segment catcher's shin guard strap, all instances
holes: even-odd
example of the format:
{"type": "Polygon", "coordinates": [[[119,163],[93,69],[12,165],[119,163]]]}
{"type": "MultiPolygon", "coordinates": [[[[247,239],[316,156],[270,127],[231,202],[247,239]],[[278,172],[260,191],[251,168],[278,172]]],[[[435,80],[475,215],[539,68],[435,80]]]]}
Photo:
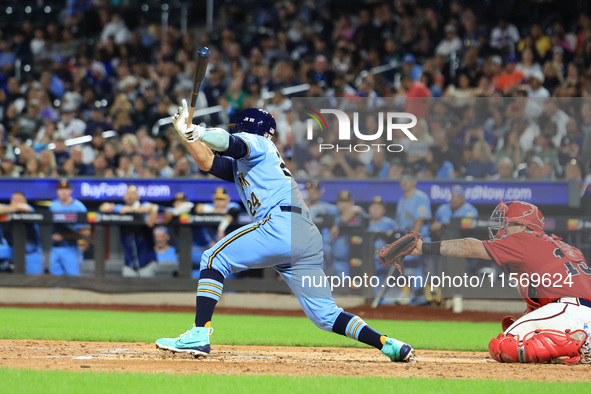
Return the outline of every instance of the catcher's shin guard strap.
{"type": "Polygon", "coordinates": [[[518,336],[499,334],[498,338],[493,338],[489,344],[489,352],[492,358],[499,362],[514,363],[518,362],[523,363],[545,363],[563,357],[570,357],[562,362],[568,364],[575,364],[580,360],[581,356],[579,350],[587,338],[586,333],[582,330],[578,330],[571,332],[563,332],[549,329],[547,330],[539,330],[530,332],[522,337],[518,336]]]}
{"type": "Polygon", "coordinates": [[[425,255],[441,255],[441,242],[423,242],[422,247],[422,253],[425,255]]]}

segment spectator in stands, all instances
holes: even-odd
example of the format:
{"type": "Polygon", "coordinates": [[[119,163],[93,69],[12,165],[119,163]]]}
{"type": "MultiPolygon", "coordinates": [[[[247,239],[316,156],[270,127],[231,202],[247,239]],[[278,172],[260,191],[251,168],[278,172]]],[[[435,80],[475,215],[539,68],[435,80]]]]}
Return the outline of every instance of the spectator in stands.
{"type": "MultiPolygon", "coordinates": [[[[491,15],[452,2],[448,8],[424,8],[414,5],[396,6],[377,4],[351,5],[343,13],[336,28],[332,29],[321,17],[329,10],[320,4],[313,14],[305,7],[299,9],[271,4],[266,12],[280,15],[262,37],[253,39],[241,32],[261,26],[236,20],[231,27],[214,32],[203,41],[214,48],[203,97],[213,106],[218,100],[226,109],[213,116],[215,123],[224,123],[235,109],[223,95],[233,79],[242,105],[261,106],[263,93],[305,81],[312,82],[311,96],[345,97],[351,94],[374,96],[378,105],[385,104],[384,98],[392,94],[386,81],[393,81],[398,95],[421,97],[428,95],[412,84],[401,89],[400,75],[410,72],[411,80],[425,83],[430,96],[438,96],[443,91],[464,93],[470,91],[477,96],[526,95],[533,97],[591,95],[591,86],[586,75],[591,61],[591,49],[588,20],[581,5],[555,12],[561,22],[549,26],[533,17],[532,21],[521,19],[516,27],[507,22],[508,15],[502,15],[490,35],[490,46],[484,31],[491,23],[491,15]],[[525,85],[512,81],[506,89],[501,80],[512,73],[502,69],[502,61],[508,54],[519,58],[517,69],[523,72],[525,85]],[[363,78],[361,86],[355,83],[361,71],[381,64],[400,66],[398,75],[391,71],[363,78]],[[555,29],[551,38],[545,35],[543,29],[549,27],[555,29]],[[446,34],[441,42],[433,42],[438,32],[446,34]],[[249,48],[250,59],[244,58],[242,48],[249,48]],[[320,30],[309,33],[308,26],[317,26],[320,30]],[[504,91],[493,92],[497,82],[504,91]],[[444,28],[441,15],[449,15],[444,28]],[[521,31],[530,33],[520,40],[521,31]],[[362,39],[363,45],[353,43],[362,39]]],[[[175,95],[184,95],[191,70],[188,54],[197,46],[172,25],[162,42],[158,41],[158,25],[141,21],[135,26],[127,26],[119,12],[108,6],[100,10],[105,16],[101,27],[98,18],[80,19],[82,14],[55,21],[42,21],[47,27],[35,29],[30,22],[3,30],[2,45],[9,48],[1,53],[10,72],[4,76],[6,91],[0,91],[0,118],[7,135],[15,135],[23,141],[31,138],[36,153],[43,153],[49,144],[57,142],[52,130],[58,124],[61,131],[71,114],[59,114],[56,108],[72,106],[75,110],[74,120],[87,123],[84,133],[90,135],[110,129],[113,121],[119,133],[137,133],[142,125],[149,129],[161,118],[169,118],[169,109],[177,106],[175,95]],[[32,67],[32,71],[13,75],[13,64],[16,59],[32,67]],[[99,37],[97,46],[87,46],[86,39],[99,37]],[[96,103],[108,116],[101,115],[96,103]],[[70,29],[77,29],[75,40],[70,29]]],[[[546,108],[528,103],[523,114],[530,123],[520,139],[525,152],[531,150],[536,127],[546,108]]],[[[167,173],[165,163],[144,158],[135,170],[145,176],[167,173]]],[[[334,175],[356,177],[364,175],[368,168],[350,161],[351,171],[338,170],[334,175]]],[[[522,119],[515,118],[515,122],[499,123],[488,129],[498,138],[522,119]]],[[[407,100],[405,109],[420,117],[428,115],[420,104],[407,100]]],[[[83,147],[83,163],[90,164],[99,153],[83,147]]],[[[64,166],[67,156],[58,147],[56,156],[60,168],[64,166]]],[[[307,166],[299,162],[299,172],[310,177],[307,166]]],[[[557,146],[563,136],[559,127],[553,143],[557,146]]],[[[454,141],[455,149],[462,151],[465,141],[454,141]]],[[[75,126],[64,138],[81,134],[75,126]]],[[[96,6],[89,5],[88,15],[97,15],[96,6]]],[[[577,115],[565,105],[564,112],[571,116],[577,115]]],[[[509,57],[505,68],[510,69],[513,63],[509,57]]],[[[107,156],[108,167],[115,166],[107,156]]],[[[189,161],[192,174],[197,171],[189,161]]],[[[170,160],[171,168],[178,162],[170,160]]],[[[133,150],[121,154],[133,155],[133,150]]]]}
{"type": "Polygon", "coordinates": [[[362,217],[365,213],[362,207],[355,205],[355,202],[350,192],[345,189],[339,193],[337,200],[337,208],[339,212],[330,231],[330,236],[332,244],[333,257],[331,271],[333,275],[341,276],[342,275],[349,276],[350,268],[350,241],[351,237],[346,227],[350,225],[360,224],[362,217]]]}
{"type": "Polygon", "coordinates": [[[444,28],[445,38],[439,43],[435,49],[435,54],[445,56],[449,56],[450,54],[458,52],[462,47],[462,42],[457,36],[457,30],[455,26],[451,24],[447,24],[444,28]]]}
{"type": "Polygon", "coordinates": [[[154,249],[156,253],[157,260],[159,264],[166,263],[179,264],[176,248],[170,244],[170,235],[167,228],[162,226],[158,226],[153,229],[154,243],[154,249]]]}
{"type": "MultiPolygon", "coordinates": [[[[25,274],[39,275],[44,273],[44,259],[40,233],[38,224],[32,223],[25,224],[26,229],[25,264],[25,274]]],[[[34,212],[35,210],[32,206],[28,204],[26,196],[22,192],[18,191],[12,193],[9,205],[0,204],[0,215],[19,212],[34,212]]],[[[0,228],[0,233],[4,232],[6,239],[0,239],[0,261],[5,260],[12,261],[13,250],[15,244],[13,236],[12,223],[8,222],[3,225],[3,232],[0,228]]]]}
{"type": "MultiPolygon", "coordinates": [[[[528,141],[526,146],[522,140],[524,138],[530,139],[528,135],[524,133],[519,136],[526,124],[525,122],[518,122],[513,129],[506,133],[502,139],[499,139],[496,150],[496,159],[498,160],[503,157],[510,157],[516,165],[520,164],[525,158],[524,152],[529,150],[533,145],[528,141]]],[[[531,136],[532,141],[536,137],[531,136]]]]}
{"type": "Polygon", "coordinates": [[[328,61],[325,55],[319,54],[314,59],[312,67],[307,73],[306,78],[307,76],[308,81],[314,81],[318,83],[321,88],[325,89],[331,86],[335,77],[335,72],[331,69],[331,65],[328,61]]]}
{"type": "Polygon", "coordinates": [[[530,83],[528,91],[528,97],[535,98],[546,98],[550,97],[550,93],[544,86],[544,75],[542,71],[534,70],[530,76],[530,83]]]}
{"type": "Polygon", "coordinates": [[[368,167],[369,173],[370,176],[376,178],[387,178],[390,164],[387,160],[386,153],[384,149],[380,149],[373,152],[372,160],[368,167]]]}
{"type": "MultiPolygon", "coordinates": [[[[512,96],[521,82],[524,76],[523,72],[517,69],[517,60],[514,55],[509,55],[506,59],[504,72],[499,76],[496,82],[496,88],[504,92],[505,95],[512,96]]],[[[493,83],[495,83],[495,79],[493,77],[493,83]]]]}
{"type": "Polygon", "coordinates": [[[94,171],[93,167],[83,162],[83,157],[82,148],[78,145],[71,147],[70,152],[74,167],[74,172],[76,176],[90,176],[94,175],[94,171]]]}
{"type": "Polygon", "coordinates": [[[541,73],[543,76],[543,70],[539,63],[535,61],[534,57],[534,53],[532,48],[524,48],[523,52],[522,50],[521,62],[518,63],[516,69],[523,73],[523,77],[529,79],[533,77],[535,73],[541,73]]]}
{"type": "Polygon", "coordinates": [[[43,126],[43,122],[39,115],[40,110],[39,105],[39,100],[35,97],[34,99],[30,99],[26,108],[25,113],[19,116],[17,122],[17,128],[15,136],[19,141],[24,142],[28,140],[34,140],[39,129],[43,126]]]}
{"type": "Polygon", "coordinates": [[[487,178],[496,173],[495,163],[492,160],[492,155],[490,147],[487,142],[482,140],[475,143],[474,144],[471,150],[470,160],[466,163],[466,169],[464,172],[464,177],[487,178]]]}
{"type": "Polygon", "coordinates": [[[409,73],[414,82],[419,82],[423,71],[422,66],[416,64],[416,60],[414,55],[410,53],[404,55],[402,62],[402,73],[409,73]]]}
{"type": "Polygon", "coordinates": [[[203,91],[206,97],[207,101],[210,105],[214,105],[218,103],[219,98],[226,92],[227,87],[224,82],[224,77],[225,77],[223,68],[215,66],[209,71],[209,77],[206,81],[203,91]]]}
{"type": "Polygon", "coordinates": [[[0,39],[0,72],[6,75],[10,75],[13,71],[16,58],[16,54],[12,51],[10,43],[5,39],[0,39]]]}
{"type": "Polygon", "coordinates": [[[123,19],[121,15],[117,13],[113,13],[110,17],[110,21],[105,25],[102,31],[100,36],[100,40],[101,44],[108,44],[110,38],[114,38],[114,43],[118,45],[125,44],[130,41],[131,37],[130,32],[123,19]]]}
{"type": "Polygon", "coordinates": [[[434,145],[429,147],[425,156],[424,160],[421,161],[421,169],[419,173],[420,178],[425,179],[451,179],[455,178],[455,172],[453,164],[449,161],[445,159],[444,155],[441,150],[437,145],[434,145]]]}
{"type": "MultiPolygon", "coordinates": [[[[567,136],[562,139],[561,144],[558,151],[558,157],[559,165],[562,166],[566,165],[571,159],[575,159],[579,157],[580,149],[579,145],[570,137],[567,136]]],[[[582,156],[582,159],[587,161],[590,159],[586,156],[582,156]]]]}
{"type": "Polygon", "coordinates": [[[414,82],[410,74],[404,73],[401,78],[401,84],[402,88],[406,94],[406,101],[405,112],[412,113],[418,118],[423,117],[426,109],[426,100],[421,100],[421,98],[431,97],[431,92],[425,84],[421,82],[414,82]]]}
{"type": "Polygon", "coordinates": [[[58,132],[63,133],[65,138],[68,139],[83,136],[86,130],[86,123],[80,119],[76,117],[76,109],[75,105],[71,103],[67,103],[61,107],[61,121],[57,123],[58,132]]]}
{"type": "Polygon", "coordinates": [[[3,159],[0,165],[1,171],[3,176],[4,175],[10,177],[19,177],[20,173],[19,168],[15,166],[14,160],[10,159],[3,159]]]}
{"type": "Polygon", "coordinates": [[[114,177],[114,173],[113,169],[109,168],[108,163],[104,154],[99,154],[94,158],[92,165],[92,170],[97,177],[110,178],[114,177]]]}
{"type": "Polygon", "coordinates": [[[56,163],[55,156],[53,152],[49,150],[44,150],[40,152],[39,159],[39,169],[40,173],[42,173],[44,177],[53,176],[55,175],[56,163]]]}
{"type": "Polygon", "coordinates": [[[490,45],[494,48],[503,51],[507,52],[511,52],[520,39],[519,32],[515,25],[508,23],[505,18],[500,18],[497,25],[491,30],[490,41],[490,45]]]}
{"type": "Polygon", "coordinates": [[[534,148],[535,156],[540,157],[544,162],[548,162],[552,168],[556,168],[558,165],[558,152],[551,139],[551,136],[543,131],[540,135],[535,138],[534,143],[534,148]]]}
{"type": "Polygon", "coordinates": [[[101,105],[92,105],[90,113],[90,118],[86,125],[85,134],[88,135],[93,135],[98,130],[102,131],[100,132],[111,130],[113,127],[111,123],[106,119],[105,114],[105,108],[101,105]]]}
{"type": "Polygon", "coordinates": [[[400,180],[401,177],[405,168],[406,163],[403,158],[396,156],[394,158],[390,160],[390,164],[388,173],[388,177],[389,179],[400,180]]]}
{"type": "Polygon", "coordinates": [[[556,100],[546,100],[546,114],[550,119],[550,120],[556,127],[556,129],[552,136],[552,141],[555,146],[560,146],[562,139],[567,133],[567,125],[571,119],[570,116],[559,107],[559,102],[556,100]]]}
{"type": "MultiPolygon", "coordinates": [[[[449,141],[450,140],[448,134],[445,129],[439,129],[435,128],[433,132],[433,145],[437,146],[442,154],[443,161],[451,162],[456,172],[460,167],[461,155],[457,147],[452,146],[449,141]]],[[[447,123],[443,121],[443,126],[447,127],[447,123]]],[[[432,131],[434,126],[431,123],[432,131]]]]}
{"type": "Polygon", "coordinates": [[[551,42],[549,36],[545,35],[542,28],[539,23],[534,23],[530,29],[530,34],[532,38],[534,43],[534,47],[538,56],[541,59],[545,58],[547,53],[551,48],[551,42]]]}
{"type": "MultiPolygon", "coordinates": [[[[80,245],[87,243],[90,236],[90,226],[86,224],[73,224],[57,222],[53,224],[52,233],[52,247],[50,257],[50,261],[49,272],[53,275],[79,276],[82,263],[82,249],[80,245]]],[[[86,206],[80,201],[72,197],[72,188],[69,182],[64,179],[60,179],[57,184],[57,191],[58,199],[53,201],[48,209],[52,212],[83,213],[87,212],[86,206]]]]}
{"type": "Polygon", "coordinates": [[[544,163],[542,159],[536,156],[534,156],[529,160],[527,168],[527,178],[530,180],[543,180],[544,178],[543,170],[544,166],[544,163]]]}
{"type": "Polygon", "coordinates": [[[191,167],[190,166],[189,162],[186,157],[181,157],[176,163],[174,170],[173,176],[178,177],[187,177],[192,175],[191,167]]]}
{"type": "Polygon", "coordinates": [[[456,77],[456,84],[450,84],[444,93],[444,97],[448,97],[452,98],[453,106],[457,108],[465,107],[470,103],[470,99],[474,96],[473,90],[470,86],[470,80],[467,73],[463,72],[459,72],[456,77]]]}
{"type": "Polygon", "coordinates": [[[148,214],[145,224],[140,224],[121,227],[120,231],[125,263],[122,269],[122,277],[153,277],[157,264],[157,257],[154,248],[154,235],[152,230],[157,218],[158,206],[148,202],[141,203],[137,187],[133,185],[129,185],[123,198],[124,204],[117,204],[106,202],[100,205],[99,212],[126,214],[137,213],[148,214]]]}
{"type": "Polygon", "coordinates": [[[513,160],[509,157],[505,156],[497,160],[496,166],[497,174],[492,176],[490,179],[495,181],[498,180],[502,181],[515,179],[514,174],[514,170],[515,168],[513,160]]]}
{"type": "Polygon", "coordinates": [[[561,70],[560,66],[548,60],[543,66],[544,78],[544,82],[543,86],[551,93],[553,93],[557,87],[561,86],[564,81],[564,77],[561,70]]]}
{"type": "Polygon", "coordinates": [[[408,162],[414,163],[424,159],[427,154],[428,148],[434,144],[433,139],[429,133],[428,124],[424,119],[419,119],[416,126],[412,130],[413,135],[418,139],[415,141],[404,137],[399,143],[404,147],[404,151],[408,162]]]}

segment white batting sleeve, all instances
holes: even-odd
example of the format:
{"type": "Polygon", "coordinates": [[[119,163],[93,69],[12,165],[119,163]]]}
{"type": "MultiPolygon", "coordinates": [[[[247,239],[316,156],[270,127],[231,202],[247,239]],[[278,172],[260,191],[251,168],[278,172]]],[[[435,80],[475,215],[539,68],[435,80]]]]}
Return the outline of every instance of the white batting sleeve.
{"type": "Polygon", "coordinates": [[[230,134],[223,129],[219,128],[208,128],[205,129],[201,138],[200,139],[203,143],[211,149],[218,152],[223,152],[227,150],[229,146],[229,142],[230,134]]]}

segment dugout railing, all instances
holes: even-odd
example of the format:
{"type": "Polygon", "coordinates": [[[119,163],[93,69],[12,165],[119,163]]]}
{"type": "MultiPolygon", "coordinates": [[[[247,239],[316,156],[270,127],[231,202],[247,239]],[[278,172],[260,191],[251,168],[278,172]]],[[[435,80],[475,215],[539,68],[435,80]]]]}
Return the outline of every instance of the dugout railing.
{"type": "MultiPolygon", "coordinates": [[[[174,219],[166,225],[174,229],[179,257],[179,264],[174,276],[150,278],[124,278],[117,274],[107,272],[108,250],[107,239],[117,233],[116,229],[132,225],[143,225],[146,215],[138,214],[107,214],[95,212],[70,214],[45,212],[41,213],[17,213],[1,216],[0,221],[5,225],[10,223],[10,231],[14,241],[14,272],[0,274],[0,286],[16,287],[58,287],[83,289],[109,293],[183,291],[194,291],[196,281],[192,276],[193,268],[191,254],[194,226],[217,226],[222,217],[214,214],[196,215],[183,215],[174,219]],[[67,223],[90,223],[93,229],[94,265],[91,276],[67,277],[44,275],[25,275],[26,239],[26,225],[32,223],[47,227],[56,222],[67,223]]],[[[392,240],[393,235],[367,231],[367,221],[362,221],[352,226],[341,226],[340,231],[350,239],[350,276],[375,275],[375,241],[381,239],[387,242],[392,240]]],[[[591,219],[565,216],[546,217],[546,232],[557,234],[567,242],[581,249],[587,257],[591,251],[591,219]]],[[[444,287],[439,289],[442,299],[460,296],[464,298],[495,299],[519,298],[516,289],[497,279],[491,286],[444,287]]],[[[259,276],[227,280],[227,291],[289,293],[289,289],[278,277],[273,268],[261,270],[259,276]]],[[[455,219],[444,229],[444,240],[468,236],[480,239],[488,239],[488,217],[455,219]]],[[[429,272],[431,276],[445,273],[450,276],[460,276],[470,272],[470,262],[465,259],[439,257],[427,260],[425,273],[429,272]]],[[[374,288],[355,287],[334,289],[337,295],[350,295],[372,298],[376,295],[374,288]]],[[[325,218],[320,218],[317,224],[321,229],[330,227],[333,223],[325,218]]],[[[494,268],[494,262],[485,262],[482,267],[494,268]]],[[[42,238],[50,237],[50,231],[42,231],[42,238]]],[[[330,261],[327,266],[327,273],[331,274],[330,261]]],[[[502,271],[498,270],[494,274],[502,275],[502,271]]]]}
{"type": "MultiPolygon", "coordinates": [[[[167,269],[168,277],[160,275],[154,278],[122,278],[119,269],[116,274],[108,268],[109,243],[108,239],[115,237],[121,227],[144,225],[146,216],[142,214],[114,214],[97,212],[79,213],[16,213],[0,216],[0,223],[11,226],[9,230],[13,240],[13,269],[11,273],[0,273],[0,286],[15,287],[56,287],[82,289],[108,293],[153,292],[195,291],[196,281],[192,276],[193,267],[191,253],[194,226],[217,227],[223,216],[215,214],[191,215],[187,214],[173,219],[166,225],[174,230],[179,260],[178,267],[172,271],[167,269]],[[43,275],[24,275],[26,260],[26,224],[36,223],[42,228],[41,235],[44,245],[51,244],[46,240],[52,235],[48,228],[54,223],[89,223],[92,227],[92,243],[94,247],[92,274],[78,277],[43,275]]],[[[243,292],[260,292],[289,293],[289,288],[277,278],[274,269],[264,269],[255,279],[250,277],[227,281],[226,289],[230,291],[243,292]]]]}

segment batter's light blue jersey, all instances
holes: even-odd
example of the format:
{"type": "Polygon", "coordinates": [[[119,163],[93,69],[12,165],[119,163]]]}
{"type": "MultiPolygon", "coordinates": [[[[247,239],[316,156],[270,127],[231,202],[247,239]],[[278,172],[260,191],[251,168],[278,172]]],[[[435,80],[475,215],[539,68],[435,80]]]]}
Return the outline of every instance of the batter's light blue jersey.
{"type": "MultiPolygon", "coordinates": [[[[420,219],[430,219],[432,215],[430,200],[426,193],[420,190],[415,190],[414,194],[407,199],[401,198],[398,202],[396,209],[396,221],[402,230],[408,230],[414,226],[415,220],[420,219]]],[[[429,236],[429,227],[426,223],[421,230],[421,234],[424,238],[429,236]]]]}
{"type": "Polygon", "coordinates": [[[247,154],[244,158],[233,161],[234,179],[241,199],[249,214],[254,221],[259,221],[265,218],[271,209],[276,206],[296,206],[306,210],[306,207],[298,187],[282,159],[276,147],[271,140],[262,136],[246,133],[237,133],[233,135],[242,139],[246,144],[248,148],[247,154]]]}
{"type": "Polygon", "coordinates": [[[446,224],[450,223],[451,218],[455,218],[478,217],[478,211],[474,206],[467,202],[465,202],[456,212],[452,212],[451,204],[449,203],[441,205],[437,210],[435,216],[435,220],[442,223],[446,224]]]}

